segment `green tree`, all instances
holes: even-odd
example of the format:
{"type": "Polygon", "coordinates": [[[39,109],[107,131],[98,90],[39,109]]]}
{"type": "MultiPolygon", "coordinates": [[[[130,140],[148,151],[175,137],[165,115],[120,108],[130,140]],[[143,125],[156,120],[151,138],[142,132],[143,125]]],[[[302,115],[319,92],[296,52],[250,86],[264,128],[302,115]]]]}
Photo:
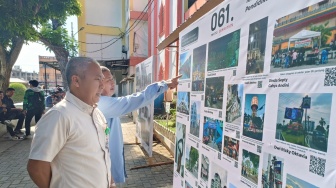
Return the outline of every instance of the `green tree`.
{"type": "Polygon", "coordinates": [[[195,148],[191,147],[189,155],[190,159],[190,167],[193,168],[196,163],[197,162],[199,157],[199,153],[195,148]]]}
{"type": "Polygon", "coordinates": [[[237,31],[233,33],[232,38],[230,42],[228,42],[227,49],[225,53],[224,60],[225,65],[224,68],[231,67],[237,66],[238,62],[238,58],[240,35],[240,31],[237,31]]]}
{"type": "Polygon", "coordinates": [[[328,38],[332,35],[331,30],[332,29],[328,27],[329,21],[326,22],[326,23],[319,25],[310,25],[310,30],[313,31],[321,32],[321,46],[326,46],[327,44],[326,45],[328,38]]]}
{"type": "Polygon", "coordinates": [[[15,93],[13,97],[12,98],[14,102],[14,103],[18,103],[23,101],[24,96],[26,89],[27,89],[25,85],[21,83],[12,83],[8,86],[15,89],[15,93]]]}
{"type": "Polygon", "coordinates": [[[44,24],[52,22],[55,29],[61,25],[58,23],[64,23],[67,16],[80,14],[80,6],[77,0],[49,0],[45,1],[27,0],[0,0],[0,10],[1,14],[0,25],[0,86],[3,90],[7,88],[9,84],[9,80],[13,66],[18,58],[24,42],[35,41],[39,40],[41,38],[40,29],[43,23],[44,24]]]}

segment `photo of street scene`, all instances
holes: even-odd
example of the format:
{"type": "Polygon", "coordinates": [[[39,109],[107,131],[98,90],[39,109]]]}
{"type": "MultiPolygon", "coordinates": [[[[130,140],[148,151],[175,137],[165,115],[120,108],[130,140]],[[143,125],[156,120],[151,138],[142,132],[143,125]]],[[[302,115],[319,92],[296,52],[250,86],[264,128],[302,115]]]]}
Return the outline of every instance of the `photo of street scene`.
{"type": "Polygon", "coordinates": [[[178,92],[177,95],[177,112],[183,113],[189,115],[189,109],[190,97],[190,93],[188,92],[178,92]]]}
{"type": "Polygon", "coordinates": [[[222,168],[218,165],[216,163],[212,162],[211,165],[211,172],[210,176],[211,180],[211,188],[222,188],[227,187],[227,170],[226,170],[222,168]]]}
{"type": "Polygon", "coordinates": [[[246,94],[245,97],[245,103],[244,120],[243,135],[257,140],[262,141],[264,123],[265,107],[266,95],[264,94],[246,94]]]}
{"type": "Polygon", "coordinates": [[[201,161],[201,170],[200,175],[202,180],[206,182],[208,182],[209,174],[209,158],[206,156],[202,154],[201,161]]]}
{"type": "Polygon", "coordinates": [[[216,70],[238,66],[239,51],[240,37],[240,30],[235,31],[215,40],[209,43],[208,54],[208,60],[207,71],[211,71],[216,70]]]}
{"type": "Polygon", "coordinates": [[[229,84],[227,90],[227,96],[226,115],[226,122],[231,123],[235,123],[233,124],[239,125],[241,124],[242,106],[243,91],[244,85],[242,84],[229,84]]]}
{"type": "Polygon", "coordinates": [[[184,177],[185,158],[185,147],[186,129],[186,125],[182,124],[183,123],[176,122],[176,132],[175,157],[175,166],[176,172],[177,172],[182,176],[180,177],[184,177]]]}
{"type": "Polygon", "coordinates": [[[276,128],[276,132],[275,139],[281,140],[295,144],[315,149],[320,151],[327,152],[328,144],[329,131],[330,121],[330,114],[332,102],[332,93],[312,93],[308,94],[300,93],[279,93],[278,111],[276,128]]]}
{"type": "Polygon", "coordinates": [[[198,174],[199,156],[199,151],[193,147],[188,145],[186,145],[186,162],[185,160],[186,169],[196,178],[198,178],[198,174]]]}
{"type": "Polygon", "coordinates": [[[259,155],[257,155],[253,153],[243,149],[243,153],[242,158],[243,156],[242,164],[241,175],[249,180],[253,183],[257,185],[258,183],[258,176],[259,164],[260,160],[259,155]]]}
{"type": "Polygon", "coordinates": [[[226,136],[224,136],[224,140],[223,153],[229,157],[237,161],[238,161],[239,153],[239,140],[226,136]]]}
{"type": "Polygon", "coordinates": [[[268,153],[264,153],[263,159],[262,176],[262,180],[261,178],[262,184],[262,188],[282,188],[283,182],[283,173],[284,163],[284,159],[278,157],[268,153]]]}
{"type": "Polygon", "coordinates": [[[191,68],[191,56],[189,52],[187,52],[180,55],[179,71],[179,74],[183,76],[179,79],[181,80],[185,79],[189,79],[190,78],[191,68]]]}
{"type": "Polygon", "coordinates": [[[336,38],[336,24],[335,20],[336,8],[336,0],[325,0],[315,4],[279,18],[276,23],[273,35],[272,54],[272,59],[270,65],[270,72],[277,72],[299,70],[313,68],[319,68],[329,66],[336,66],[336,46],[335,42],[336,38]]]}
{"type": "Polygon", "coordinates": [[[291,175],[289,174],[287,174],[286,181],[286,188],[318,188],[318,187],[307,182],[291,175]]]}
{"type": "Polygon", "coordinates": [[[212,78],[207,78],[206,80],[205,99],[205,107],[220,109],[222,109],[223,105],[223,95],[224,89],[223,91],[224,85],[224,77],[214,77],[212,78]]]}
{"type": "Polygon", "coordinates": [[[262,19],[251,24],[250,24],[249,28],[248,47],[247,59],[246,68],[246,75],[251,74],[263,73],[264,69],[264,63],[265,53],[266,41],[268,22],[268,17],[266,17],[262,19]]]}
{"type": "Polygon", "coordinates": [[[190,133],[198,138],[199,138],[200,126],[200,113],[201,101],[191,101],[190,121],[190,133]]]}
{"type": "Polygon", "coordinates": [[[205,73],[206,55],[206,45],[204,45],[194,49],[193,52],[192,71],[192,91],[204,91],[204,83],[205,73]]]}
{"type": "Polygon", "coordinates": [[[214,149],[221,152],[222,147],[223,131],[223,121],[207,117],[204,116],[203,133],[203,138],[202,142],[206,145],[209,146],[214,149]]]}

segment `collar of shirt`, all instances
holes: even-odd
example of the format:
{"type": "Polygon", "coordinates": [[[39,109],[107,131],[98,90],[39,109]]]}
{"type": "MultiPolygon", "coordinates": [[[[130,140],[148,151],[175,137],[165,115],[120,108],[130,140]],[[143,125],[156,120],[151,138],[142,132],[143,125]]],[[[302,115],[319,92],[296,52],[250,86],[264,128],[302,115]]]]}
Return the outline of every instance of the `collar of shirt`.
{"type": "Polygon", "coordinates": [[[87,104],[68,91],[66,94],[65,99],[66,100],[77,107],[77,108],[90,115],[92,114],[93,110],[93,109],[97,107],[97,105],[91,106],[87,104]]]}

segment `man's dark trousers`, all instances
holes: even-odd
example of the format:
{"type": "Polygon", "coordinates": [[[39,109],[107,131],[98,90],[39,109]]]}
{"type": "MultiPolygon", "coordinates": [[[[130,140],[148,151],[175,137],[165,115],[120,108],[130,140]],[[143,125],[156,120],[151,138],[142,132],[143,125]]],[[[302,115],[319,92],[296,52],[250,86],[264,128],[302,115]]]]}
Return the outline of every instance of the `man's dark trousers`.
{"type": "Polygon", "coordinates": [[[24,120],[25,119],[25,115],[21,112],[23,111],[14,110],[10,110],[10,112],[7,112],[7,116],[10,117],[9,120],[16,119],[18,119],[17,125],[15,129],[15,132],[18,132],[22,129],[24,120]]]}
{"type": "Polygon", "coordinates": [[[43,110],[37,109],[30,109],[32,110],[28,110],[26,116],[25,123],[26,135],[30,135],[30,124],[33,117],[35,116],[35,122],[37,123],[40,119],[43,113],[43,110]]]}

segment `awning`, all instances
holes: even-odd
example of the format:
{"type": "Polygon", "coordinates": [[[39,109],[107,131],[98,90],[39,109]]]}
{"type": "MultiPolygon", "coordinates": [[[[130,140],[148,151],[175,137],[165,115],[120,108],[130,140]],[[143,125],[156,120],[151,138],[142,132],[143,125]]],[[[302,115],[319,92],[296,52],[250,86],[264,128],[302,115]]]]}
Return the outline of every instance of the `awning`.
{"type": "Polygon", "coordinates": [[[39,64],[43,64],[55,69],[59,71],[60,71],[60,69],[57,59],[53,56],[39,56],[39,64]]]}
{"type": "Polygon", "coordinates": [[[187,27],[193,23],[204,15],[211,10],[221,3],[225,1],[223,0],[209,0],[201,7],[189,18],[183,23],[179,26],[166,38],[157,46],[157,48],[160,52],[162,50],[171,44],[175,42],[179,39],[179,33],[185,29],[187,27]]]}
{"type": "Polygon", "coordinates": [[[10,83],[21,83],[26,84],[29,82],[18,78],[10,78],[10,83]]]}

